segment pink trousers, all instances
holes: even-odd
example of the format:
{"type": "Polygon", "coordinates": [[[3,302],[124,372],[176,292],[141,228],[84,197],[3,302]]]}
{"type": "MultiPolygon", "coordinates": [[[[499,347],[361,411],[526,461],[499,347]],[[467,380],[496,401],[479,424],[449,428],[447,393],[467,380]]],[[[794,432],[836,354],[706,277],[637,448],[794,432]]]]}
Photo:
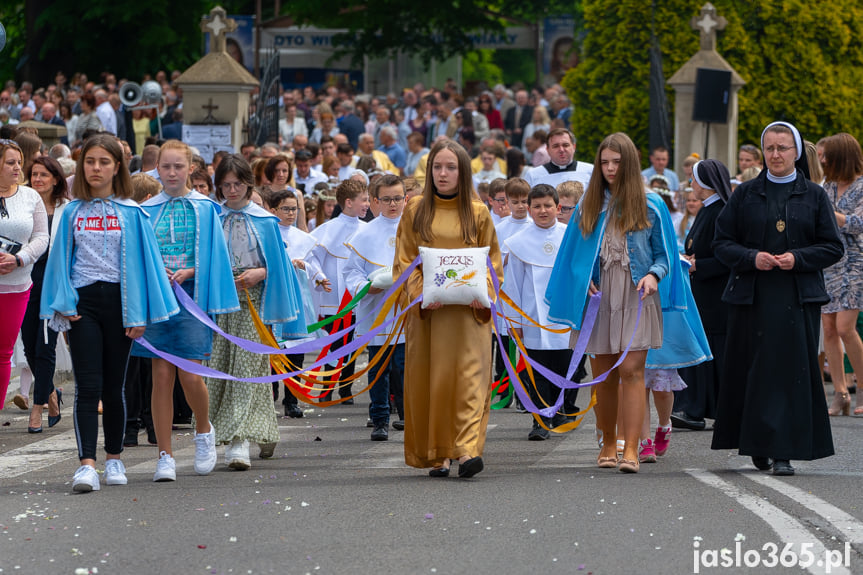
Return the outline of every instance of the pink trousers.
{"type": "Polygon", "coordinates": [[[11,378],[11,359],[14,349],[15,341],[20,330],[29,299],[30,288],[23,292],[13,293],[0,293],[0,410],[2,410],[11,378]]]}

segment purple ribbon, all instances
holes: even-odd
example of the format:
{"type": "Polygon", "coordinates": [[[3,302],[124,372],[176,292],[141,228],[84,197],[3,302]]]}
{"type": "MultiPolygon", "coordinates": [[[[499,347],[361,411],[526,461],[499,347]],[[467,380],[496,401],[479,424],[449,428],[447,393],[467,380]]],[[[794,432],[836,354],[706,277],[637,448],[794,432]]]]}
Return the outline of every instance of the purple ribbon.
{"type": "MultiPolygon", "coordinates": [[[[231,375],[157,349],[142,337],[134,340],[161,358],[190,373],[204,377],[249,383],[270,383],[293,377],[302,373],[332,362],[355,351],[368,343],[383,330],[391,324],[400,319],[408,310],[421,301],[422,296],[418,296],[410,305],[400,311],[392,318],[352,341],[352,342],[315,362],[311,365],[285,374],[278,374],[266,376],[249,378],[238,378],[231,375]]],[[[292,353],[288,350],[282,353],[292,353]]]]}
{"type": "MultiPolygon", "coordinates": [[[[249,340],[229,334],[221,329],[195,302],[182,288],[178,283],[174,282],[173,288],[179,302],[189,313],[216,333],[227,339],[242,349],[253,353],[265,355],[279,355],[302,354],[319,350],[328,345],[342,338],[355,329],[357,325],[365,321],[378,312],[373,310],[347,328],[332,334],[302,343],[290,348],[275,348],[262,343],[249,340]]],[[[393,285],[384,295],[381,301],[386,301],[406,281],[408,276],[420,263],[421,259],[417,257],[411,265],[404,271],[393,285]]],[[[335,357],[336,360],[344,355],[342,354],[335,357]]]]}
{"type": "MultiPolygon", "coordinates": [[[[520,385],[515,385],[517,378],[514,367],[506,354],[497,324],[498,306],[492,301],[491,307],[496,339],[500,350],[503,355],[505,367],[516,394],[527,411],[538,414],[544,417],[551,417],[559,411],[564,399],[564,390],[592,386],[604,381],[623,361],[629,352],[639,325],[643,306],[643,302],[639,298],[635,327],[626,348],[612,367],[607,371],[590,382],[576,383],[568,380],[574,372],[573,365],[577,366],[583,356],[597,317],[601,296],[601,292],[591,296],[586,314],[573,355],[566,379],[524,355],[525,362],[562,390],[552,406],[545,408],[538,408],[520,385]]],[[[492,266],[490,257],[487,262],[495,291],[499,292],[500,286],[492,266]]]]}

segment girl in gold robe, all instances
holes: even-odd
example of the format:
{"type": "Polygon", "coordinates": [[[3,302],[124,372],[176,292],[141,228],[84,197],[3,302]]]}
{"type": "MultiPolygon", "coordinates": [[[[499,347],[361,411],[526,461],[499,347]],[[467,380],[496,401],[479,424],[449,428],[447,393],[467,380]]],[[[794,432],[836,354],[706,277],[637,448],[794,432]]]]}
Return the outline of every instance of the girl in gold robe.
{"type": "MultiPolygon", "coordinates": [[[[433,477],[448,477],[452,459],[459,461],[459,477],[471,477],[483,469],[482,455],[485,442],[491,395],[491,313],[475,300],[470,306],[433,304],[425,309],[416,307],[408,313],[406,326],[405,401],[405,460],[409,466],[421,468],[433,467],[429,473],[433,477]]],[[[444,140],[435,145],[429,155],[427,168],[431,175],[426,181],[422,196],[413,198],[407,206],[398,229],[393,274],[397,278],[417,257],[420,246],[451,249],[488,246],[491,260],[499,281],[503,279],[501,257],[494,227],[488,210],[473,192],[469,157],[463,148],[452,140],[444,140]]],[[[404,287],[409,302],[422,293],[423,280],[421,265],[411,273],[404,287]]],[[[489,275],[487,288],[494,301],[494,289],[489,275]]]]}

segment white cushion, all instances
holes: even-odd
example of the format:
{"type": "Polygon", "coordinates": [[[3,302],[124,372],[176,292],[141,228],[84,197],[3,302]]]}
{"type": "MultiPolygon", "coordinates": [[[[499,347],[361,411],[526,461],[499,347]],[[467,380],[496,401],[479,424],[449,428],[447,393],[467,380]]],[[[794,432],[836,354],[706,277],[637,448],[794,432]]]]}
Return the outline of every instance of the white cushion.
{"type": "Polygon", "coordinates": [[[375,270],[367,276],[371,283],[371,287],[386,290],[393,286],[392,267],[390,266],[386,266],[375,270]]]}
{"type": "Polygon", "coordinates": [[[433,303],[441,303],[447,305],[470,305],[474,300],[479,301],[486,308],[490,307],[487,286],[487,260],[489,247],[453,249],[441,249],[425,247],[419,247],[423,268],[423,296],[422,307],[426,308],[433,303]]]}

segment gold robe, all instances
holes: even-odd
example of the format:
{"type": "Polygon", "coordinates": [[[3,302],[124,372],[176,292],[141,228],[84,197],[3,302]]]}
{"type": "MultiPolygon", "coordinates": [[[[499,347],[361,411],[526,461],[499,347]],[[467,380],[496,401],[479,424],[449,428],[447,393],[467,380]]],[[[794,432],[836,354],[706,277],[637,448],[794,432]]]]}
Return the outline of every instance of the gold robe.
{"type": "MultiPolygon", "coordinates": [[[[484,448],[491,396],[492,352],[490,310],[477,310],[461,305],[446,305],[435,311],[422,310],[417,305],[407,315],[404,384],[405,428],[404,432],[405,460],[408,465],[420,468],[440,466],[445,459],[456,459],[465,455],[472,457],[481,456],[484,448]]],[[[489,254],[499,282],[503,279],[501,257],[494,227],[489,211],[483,204],[475,201],[472,205],[478,233],[476,246],[466,245],[462,239],[456,199],[443,199],[436,196],[434,200],[436,208],[432,228],[434,240],[426,243],[413,229],[414,216],[423,197],[413,198],[406,208],[398,229],[393,274],[396,278],[417,258],[419,246],[442,248],[490,247],[489,254]]],[[[409,276],[404,288],[410,302],[422,293],[422,265],[409,276]]],[[[488,277],[489,296],[494,300],[493,284],[488,277]]]]}

